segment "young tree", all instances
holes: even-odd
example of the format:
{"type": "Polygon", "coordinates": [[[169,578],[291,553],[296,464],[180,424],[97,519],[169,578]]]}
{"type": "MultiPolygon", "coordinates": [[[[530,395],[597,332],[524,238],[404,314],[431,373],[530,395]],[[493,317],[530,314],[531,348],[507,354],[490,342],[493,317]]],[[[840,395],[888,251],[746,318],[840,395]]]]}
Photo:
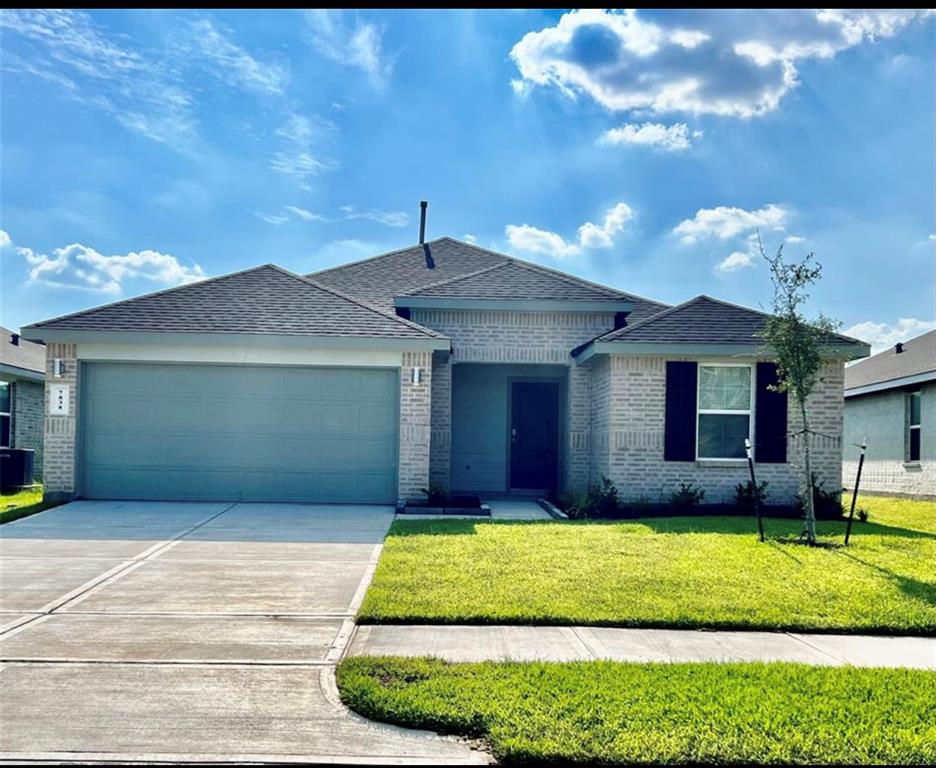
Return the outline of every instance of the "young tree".
{"type": "Polygon", "coordinates": [[[779,247],[775,256],[768,257],[758,234],[758,244],[761,255],[768,263],[774,288],[773,313],[767,320],[763,334],[766,348],[776,361],[779,381],[776,390],[791,393],[801,418],[802,425],[800,445],[806,501],[804,535],[809,544],[816,544],[816,528],[814,484],[811,466],[810,445],[812,434],[806,400],[821,380],[822,354],[828,342],[828,336],[838,327],[838,323],[822,315],[812,321],[806,321],[801,308],[808,297],[808,288],[820,280],[822,268],[811,252],[798,262],[786,262],[783,257],[783,245],[779,247]]]}

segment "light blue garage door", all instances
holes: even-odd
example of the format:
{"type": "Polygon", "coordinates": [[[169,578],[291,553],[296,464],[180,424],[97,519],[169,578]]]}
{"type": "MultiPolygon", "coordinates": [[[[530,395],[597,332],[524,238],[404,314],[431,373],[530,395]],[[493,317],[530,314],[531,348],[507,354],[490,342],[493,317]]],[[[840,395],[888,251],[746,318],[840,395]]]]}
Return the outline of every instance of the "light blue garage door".
{"type": "Polygon", "coordinates": [[[338,502],[347,503],[390,503],[397,496],[398,371],[389,369],[316,368],[150,364],[90,363],[83,365],[81,422],[80,493],[87,498],[338,502]]]}

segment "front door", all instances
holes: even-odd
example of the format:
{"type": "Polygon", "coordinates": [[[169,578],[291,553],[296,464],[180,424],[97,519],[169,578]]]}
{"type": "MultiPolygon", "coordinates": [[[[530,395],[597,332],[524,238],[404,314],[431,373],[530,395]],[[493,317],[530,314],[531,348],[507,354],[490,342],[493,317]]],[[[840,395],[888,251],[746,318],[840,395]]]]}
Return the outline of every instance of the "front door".
{"type": "Polygon", "coordinates": [[[558,487],[559,432],[559,383],[555,382],[513,381],[511,385],[510,472],[510,489],[516,489],[548,491],[558,487]]]}

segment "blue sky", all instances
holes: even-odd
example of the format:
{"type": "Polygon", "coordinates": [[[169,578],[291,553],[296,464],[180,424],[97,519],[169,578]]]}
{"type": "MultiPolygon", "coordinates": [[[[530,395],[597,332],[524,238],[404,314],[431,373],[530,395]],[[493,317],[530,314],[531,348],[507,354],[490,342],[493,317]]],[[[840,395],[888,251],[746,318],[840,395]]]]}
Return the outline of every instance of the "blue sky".
{"type": "Polygon", "coordinates": [[[600,11],[224,12],[1,12],[0,17],[2,323],[14,327],[113,300],[270,261],[302,273],[413,243],[417,235],[419,199],[430,200],[428,236],[452,235],[673,304],[702,292],[755,307],[768,307],[771,286],[751,240],[758,230],[771,251],[782,243],[791,256],[814,250],[826,272],[810,306],[842,320],[843,327],[881,346],[931,328],[936,312],[936,81],[936,17],[914,12],[710,11],[605,13],[600,11]]]}

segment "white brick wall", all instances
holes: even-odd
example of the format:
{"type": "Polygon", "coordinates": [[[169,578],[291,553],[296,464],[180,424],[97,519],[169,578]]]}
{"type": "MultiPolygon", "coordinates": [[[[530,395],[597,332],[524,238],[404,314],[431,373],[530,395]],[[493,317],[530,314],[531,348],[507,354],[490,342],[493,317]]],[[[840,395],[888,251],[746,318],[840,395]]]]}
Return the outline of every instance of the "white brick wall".
{"type": "MultiPolygon", "coordinates": [[[[691,482],[705,490],[707,503],[733,500],[735,484],[749,479],[746,463],[725,466],[694,462],[664,462],[665,384],[666,360],[691,358],[637,357],[610,355],[607,364],[600,361],[591,367],[596,401],[592,407],[592,429],[598,434],[592,440],[600,447],[592,461],[591,483],[597,482],[604,473],[615,481],[625,499],[645,495],[654,500],[667,498],[683,482],[691,482]],[[609,445],[606,462],[599,436],[607,433],[609,445]]],[[[812,429],[833,437],[814,437],[812,443],[812,465],[818,481],[829,490],[841,488],[841,446],[843,399],[842,393],[843,365],[840,361],[825,364],[822,382],[809,402],[812,429]]],[[[800,487],[799,454],[797,442],[791,439],[788,444],[788,462],[784,464],[759,464],[756,468],[758,481],[768,481],[769,502],[788,503],[800,487]]],[[[791,400],[788,412],[788,431],[797,431],[801,421],[791,400]]]]}
{"type": "MultiPolygon", "coordinates": [[[[468,363],[519,364],[560,364],[569,369],[566,409],[568,416],[564,431],[564,476],[566,488],[580,490],[587,486],[591,459],[591,372],[574,364],[570,354],[572,349],[611,329],[614,321],[614,313],[577,313],[415,309],[411,320],[445,334],[453,341],[453,355],[451,364],[468,363]]],[[[444,377],[433,390],[433,399],[449,403],[433,408],[432,439],[433,445],[431,474],[433,482],[448,487],[450,480],[451,422],[451,372],[443,373],[437,365],[435,371],[444,377]]]]}
{"type": "Polygon", "coordinates": [[[43,469],[44,398],[45,392],[43,383],[18,378],[12,385],[13,398],[12,407],[12,446],[18,448],[32,449],[34,453],[34,478],[41,482],[43,469]]]}
{"type": "Polygon", "coordinates": [[[402,499],[421,497],[421,490],[429,486],[430,434],[430,417],[432,393],[432,354],[428,352],[411,352],[403,354],[401,367],[400,402],[399,494],[402,499]],[[415,386],[412,382],[412,371],[415,366],[421,369],[421,382],[415,386]]]}
{"type": "Polygon", "coordinates": [[[78,388],[78,363],[75,343],[48,343],[46,347],[45,403],[43,473],[44,493],[47,498],[64,499],[73,497],[76,492],[76,442],[79,395],[78,388]],[[54,384],[70,384],[70,395],[69,412],[68,416],[48,415],[49,388],[54,384]],[[52,362],[57,357],[64,361],[65,371],[61,378],[52,378],[52,362]]]}

